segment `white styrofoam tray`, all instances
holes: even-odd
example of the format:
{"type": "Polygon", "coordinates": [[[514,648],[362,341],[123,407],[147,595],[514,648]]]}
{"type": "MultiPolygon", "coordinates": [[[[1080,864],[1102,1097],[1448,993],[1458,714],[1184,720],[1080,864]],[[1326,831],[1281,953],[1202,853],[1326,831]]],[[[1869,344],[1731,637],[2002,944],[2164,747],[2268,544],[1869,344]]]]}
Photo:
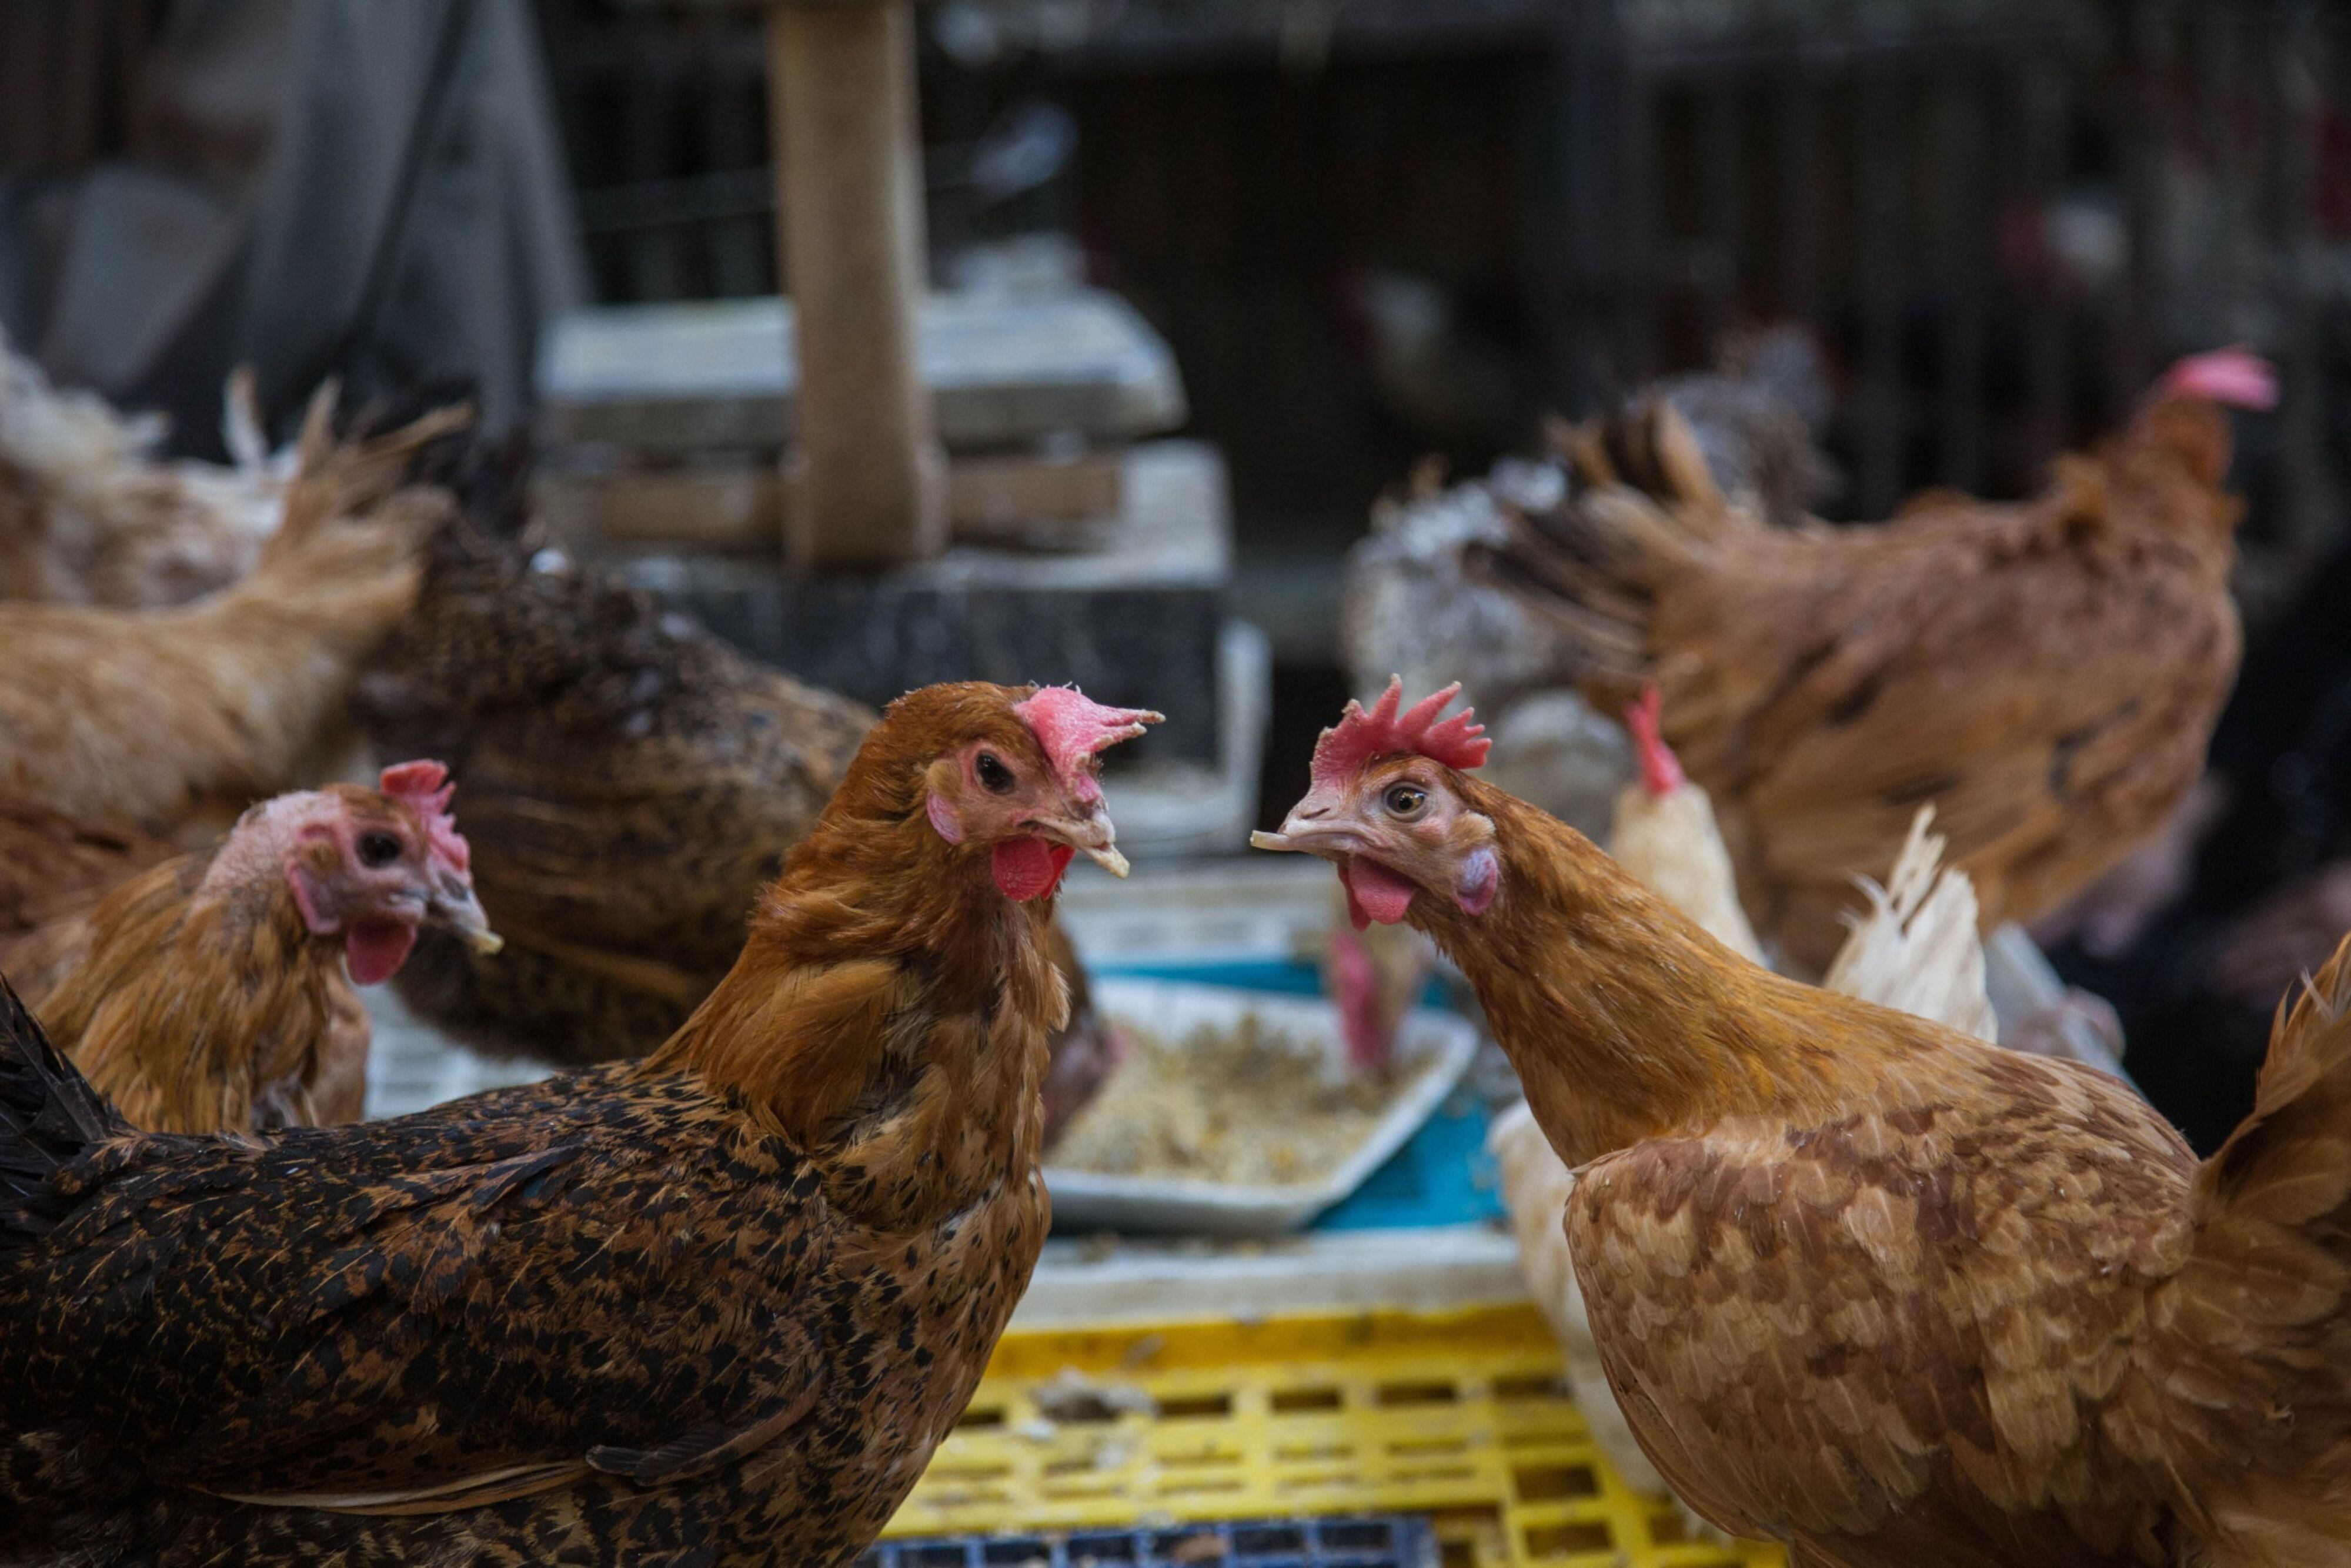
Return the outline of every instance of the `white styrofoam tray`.
{"type": "MultiPolygon", "coordinates": [[[[1397,1031],[1397,1060],[1416,1076],[1353,1154],[1315,1183],[1249,1186],[1195,1179],[1104,1173],[1054,1165],[1049,1155],[1043,1174],[1059,1225],[1232,1236],[1271,1236],[1296,1229],[1352,1192],[1419,1129],[1463,1075],[1478,1048],[1476,1026],[1458,1015],[1426,1008],[1409,1012],[1397,1031]]],[[[1265,1024],[1320,1049],[1334,1073],[1347,1071],[1336,1009],[1329,1000],[1186,982],[1098,977],[1092,987],[1096,1010],[1111,1020],[1147,1030],[1174,1044],[1202,1025],[1230,1030],[1252,1012],[1265,1024]]]]}

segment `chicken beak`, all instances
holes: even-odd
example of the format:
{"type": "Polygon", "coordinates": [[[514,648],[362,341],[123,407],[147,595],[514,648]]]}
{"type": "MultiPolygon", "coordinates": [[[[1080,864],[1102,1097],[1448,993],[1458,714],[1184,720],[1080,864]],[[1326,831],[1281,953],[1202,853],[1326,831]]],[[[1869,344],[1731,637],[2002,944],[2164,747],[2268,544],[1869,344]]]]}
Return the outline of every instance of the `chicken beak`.
{"type": "Polygon", "coordinates": [[[1115,877],[1125,879],[1131,867],[1115,846],[1113,826],[1102,801],[1098,800],[1087,806],[1084,815],[1038,819],[1030,824],[1040,835],[1081,852],[1115,877]]]}
{"type": "Polygon", "coordinates": [[[455,893],[444,890],[432,894],[427,903],[427,922],[445,929],[479,953],[495,954],[503,947],[503,939],[493,931],[474,891],[468,886],[455,893]]]}
{"type": "Polygon", "coordinates": [[[1308,853],[1332,860],[1343,859],[1362,847],[1363,834],[1341,813],[1338,803],[1311,794],[1290,811],[1279,832],[1253,831],[1250,836],[1251,848],[1270,852],[1308,853]]]}

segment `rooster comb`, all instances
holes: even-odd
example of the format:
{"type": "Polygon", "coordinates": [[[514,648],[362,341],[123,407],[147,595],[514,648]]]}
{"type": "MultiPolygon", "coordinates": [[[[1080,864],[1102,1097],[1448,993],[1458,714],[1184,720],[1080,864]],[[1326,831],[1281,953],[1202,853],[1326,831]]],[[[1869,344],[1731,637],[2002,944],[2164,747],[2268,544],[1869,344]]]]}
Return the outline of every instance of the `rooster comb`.
{"type": "Polygon", "coordinates": [[[2253,410],[2270,410],[2279,402],[2279,392],[2276,372],[2271,362],[2240,344],[2180,359],[2165,374],[2159,386],[2165,394],[2201,398],[2214,402],[2253,410]]]}
{"type": "Polygon", "coordinates": [[[1400,712],[1403,687],[1400,676],[1393,676],[1386,689],[1369,712],[1351,699],[1337,726],[1322,732],[1311,763],[1311,779],[1316,788],[1339,784],[1377,758],[1405,753],[1421,755],[1449,768],[1467,771],[1483,764],[1491,745],[1469,707],[1441,722],[1438,716],[1461,690],[1459,682],[1453,683],[1400,712]]]}
{"type": "Polygon", "coordinates": [[[1661,699],[1658,686],[1653,682],[1646,684],[1640,696],[1625,706],[1625,724],[1635,747],[1645,788],[1652,797],[1664,797],[1682,786],[1687,778],[1675,754],[1663,739],[1661,729],[1661,699]]]}
{"type": "Polygon", "coordinates": [[[470,847],[457,829],[448,809],[455,789],[444,765],[434,760],[415,760],[383,768],[379,778],[379,792],[408,804],[423,820],[433,861],[462,875],[470,874],[470,847]]]}
{"type": "Polygon", "coordinates": [[[1094,703],[1073,686],[1043,686],[1013,708],[1035,735],[1060,782],[1084,802],[1099,798],[1100,788],[1087,764],[1092,757],[1113,745],[1143,735],[1147,725],[1162,722],[1163,716],[1151,710],[1114,708],[1094,703]]]}

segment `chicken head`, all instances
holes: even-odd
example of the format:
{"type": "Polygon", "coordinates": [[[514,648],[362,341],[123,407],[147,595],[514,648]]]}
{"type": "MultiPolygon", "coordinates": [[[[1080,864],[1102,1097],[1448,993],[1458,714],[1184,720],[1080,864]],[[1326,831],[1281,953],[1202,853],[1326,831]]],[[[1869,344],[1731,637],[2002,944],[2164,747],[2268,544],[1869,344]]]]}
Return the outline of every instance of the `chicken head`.
{"type": "Polygon", "coordinates": [[[1440,722],[1439,716],[1460,689],[1452,685],[1401,712],[1401,679],[1395,679],[1370,711],[1351,701],[1338,726],[1323,732],[1314,754],[1311,787],[1277,833],[1255,832],[1250,841],[1259,849],[1309,852],[1335,862],[1346,892],[1351,921],[1356,928],[1403,922],[1414,898],[1424,893],[1451,900],[1470,915],[1483,913],[1499,891],[1501,869],[1492,821],[1470,807],[1455,784],[1458,772],[1480,766],[1490,745],[1468,710],[1440,722]]]}
{"type": "Polygon", "coordinates": [[[948,844],[987,850],[994,883],[1008,898],[1024,903],[1053,893],[1073,855],[1081,852],[1117,876],[1127,874],[1099,783],[1099,753],[1114,744],[1138,736],[1163,716],[1151,711],[1108,707],[1092,702],[1072,687],[1047,686],[1009,706],[1008,720],[982,724],[979,737],[964,739],[935,758],[925,770],[924,808],[931,825],[948,844]]]}
{"type": "Polygon", "coordinates": [[[280,796],[246,810],[205,873],[204,883],[224,889],[264,885],[281,871],[304,925],[317,937],[340,939],[352,981],[365,986],[387,980],[402,966],[423,925],[444,927],[478,949],[496,952],[501,940],[491,931],[471,883],[469,849],[446,809],[453,788],[438,762],[410,762],[382,770],[378,791],[344,785],[280,796]]]}

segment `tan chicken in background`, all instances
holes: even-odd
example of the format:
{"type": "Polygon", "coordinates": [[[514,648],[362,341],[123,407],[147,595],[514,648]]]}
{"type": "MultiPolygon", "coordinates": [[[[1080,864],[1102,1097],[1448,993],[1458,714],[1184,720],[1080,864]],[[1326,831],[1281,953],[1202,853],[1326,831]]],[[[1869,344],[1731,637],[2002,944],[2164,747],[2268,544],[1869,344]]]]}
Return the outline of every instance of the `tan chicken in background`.
{"type": "Polygon", "coordinates": [[[350,734],[343,707],[360,660],[413,604],[424,534],[446,513],[445,497],[397,488],[409,454],[465,416],[453,410],[380,438],[337,444],[329,433],[330,398],[314,401],[281,526],[250,574],[215,593],[179,608],[143,611],[0,602],[0,796],[75,818],[131,824],[149,832],[203,842],[255,800],[326,776],[350,734]]]}
{"type": "Polygon", "coordinates": [[[227,586],[254,568],[280,523],[288,473],[266,452],[249,370],[232,374],[225,401],[224,433],[234,466],[157,457],[167,427],[158,417],[125,417],[94,393],[55,388],[34,361],[16,352],[0,333],[0,598],[136,609],[177,605],[227,586]]]}
{"type": "Polygon", "coordinates": [[[350,986],[381,984],[398,971],[424,926],[436,926],[493,951],[496,946],[472,891],[466,843],[448,813],[451,788],[439,763],[413,762],[384,769],[377,790],[345,785],[281,796],[251,809],[212,851],[168,860],[138,875],[68,925],[68,939],[46,986],[20,992],[54,1041],[134,1125],[155,1132],[244,1132],[358,1121],[364,1100],[370,1026],[350,986]]]}
{"type": "Polygon", "coordinates": [[[1482,570],[1574,653],[1587,693],[1613,706],[1651,678],[1663,689],[1666,735],[1720,810],[1749,913],[1799,966],[1817,973],[1841,943],[1854,879],[1891,863],[1919,805],[1931,802],[1990,923],[2029,917],[2061,902],[2161,827],[2199,774],[2205,743],[2236,667],[2241,633],[2227,586],[2241,503],[2222,491],[2231,444],[2223,405],[2269,407],[2275,385],[2265,363],[2233,350],[2185,360],[2162,379],[2126,429],[2092,453],[2061,459],[2043,494],[2013,506],[1930,493],[1882,527],[1779,530],[1719,495],[1670,405],[1655,409],[1656,462],[1634,474],[1603,454],[1580,464],[1581,487],[1491,549],[1482,570]]]}

